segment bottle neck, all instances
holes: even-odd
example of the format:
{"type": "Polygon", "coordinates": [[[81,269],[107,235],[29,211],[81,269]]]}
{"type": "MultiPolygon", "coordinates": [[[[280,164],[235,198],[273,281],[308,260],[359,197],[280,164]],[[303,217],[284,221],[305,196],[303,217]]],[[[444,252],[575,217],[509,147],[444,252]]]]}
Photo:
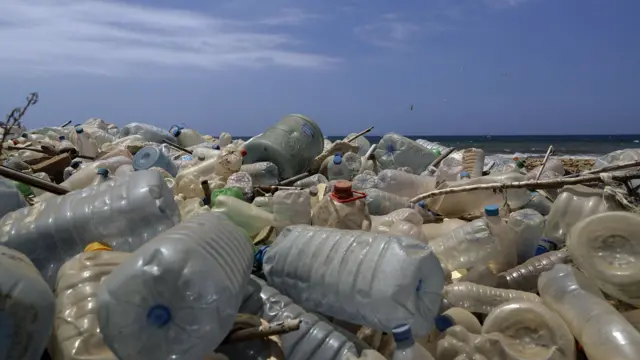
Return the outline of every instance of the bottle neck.
{"type": "Polygon", "coordinates": [[[412,336],[411,338],[400,341],[396,341],[396,349],[406,349],[412,347],[415,343],[415,342],[412,336]]]}

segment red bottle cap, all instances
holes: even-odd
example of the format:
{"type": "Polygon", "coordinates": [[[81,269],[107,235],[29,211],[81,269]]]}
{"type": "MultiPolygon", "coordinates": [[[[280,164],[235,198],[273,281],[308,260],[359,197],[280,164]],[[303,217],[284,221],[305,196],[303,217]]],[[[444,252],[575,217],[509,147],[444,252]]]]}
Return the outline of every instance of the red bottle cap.
{"type": "Polygon", "coordinates": [[[341,199],[348,199],[353,197],[352,184],[351,182],[344,180],[339,180],[334,184],[333,188],[332,193],[336,198],[341,199]]]}
{"type": "Polygon", "coordinates": [[[242,157],[244,157],[248,154],[247,153],[246,149],[241,149],[240,152],[242,157]]]}

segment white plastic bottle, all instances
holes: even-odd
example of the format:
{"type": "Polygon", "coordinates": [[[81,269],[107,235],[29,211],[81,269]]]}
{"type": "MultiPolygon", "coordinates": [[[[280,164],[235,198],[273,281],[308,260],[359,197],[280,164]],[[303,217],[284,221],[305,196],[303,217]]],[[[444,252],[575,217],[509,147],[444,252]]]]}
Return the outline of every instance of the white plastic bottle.
{"type": "Polygon", "coordinates": [[[466,309],[468,311],[488,314],[496,307],[501,304],[514,300],[521,300],[533,302],[541,302],[541,299],[535,294],[521,291],[513,290],[500,289],[468,282],[458,282],[444,287],[443,294],[443,301],[447,307],[458,307],[466,309]]]}
{"type": "Polygon", "coordinates": [[[78,151],[80,155],[91,157],[96,157],[98,153],[98,146],[95,140],[91,136],[88,132],[85,132],[82,126],[76,127],[74,132],[72,132],[69,140],[75,147],[78,151]]]}
{"type": "Polygon", "coordinates": [[[408,198],[402,197],[377,189],[368,189],[363,192],[367,195],[365,199],[369,213],[372,215],[385,215],[395,210],[403,208],[411,208],[412,206],[408,198]]]}
{"type": "Polygon", "coordinates": [[[387,133],[381,139],[375,152],[376,158],[382,169],[395,169],[399,167],[410,167],[415,174],[422,173],[437,156],[437,155],[428,149],[412,140],[398,134],[392,133],[387,133]]]}
{"type": "Polygon", "coordinates": [[[303,224],[307,225],[311,224],[311,197],[308,190],[280,190],[274,194],[273,199],[272,207],[274,218],[275,226],[278,233],[282,231],[286,226],[299,224],[303,224]]]}
{"type": "Polygon", "coordinates": [[[0,245],[0,310],[0,359],[7,360],[39,360],[47,345],[52,329],[55,312],[55,300],[51,291],[31,261],[22,253],[0,245]]]}
{"type": "Polygon", "coordinates": [[[514,236],[514,240],[516,244],[517,254],[517,263],[520,264],[535,256],[539,241],[544,231],[545,221],[544,217],[539,213],[532,209],[523,209],[511,213],[509,216],[508,226],[512,229],[514,236]]]}
{"type": "Polygon", "coordinates": [[[351,180],[351,173],[348,165],[343,159],[343,154],[340,152],[336,152],[331,158],[328,164],[327,169],[328,181],[338,180],[351,180]]]}
{"type": "Polygon", "coordinates": [[[75,147],[71,142],[67,140],[65,136],[59,136],[58,138],[59,142],[57,143],[56,150],[59,152],[69,149],[74,149],[75,147]]]}
{"type": "Polygon", "coordinates": [[[352,190],[350,182],[342,180],[336,182],[330,194],[322,199],[312,210],[311,225],[348,230],[365,230],[367,231],[371,229],[371,219],[364,200],[365,194],[352,190]]]}
{"type": "Polygon", "coordinates": [[[183,147],[188,147],[192,146],[197,145],[205,141],[200,133],[193,129],[186,128],[179,126],[175,125],[168,131],[177,138],[179,144],[183,147]]]}
{"type": "Polygon", "coordinates": [[[297,225],[287,227],[267,250],[264,256],[263,269],[270,284],[306,309],[354,323],[389,332],[398,324],[409,323],[418,335],[425,335],[431,330],[435,315],[439,308],[444,278],[442,268],[429,246],[406,237],[384,235],[354,230],[341,230],[311,226],[297,225]]]}
{"type": "Polygon", "coordinates": [[[400,171],[398,170],[388,169],[380,172],[377,177],[377,188],[386,192],[403,197],[411,198],[423,193],[429,192],[435,190],[435,178],[429,177],[424,177],[400,171]]]}
{"type": "Polygon", "coordinates": [[[93,186],[101,184],[108,181],[113,180],[113,178],[109,176],[109,170],[104,168],[98,168],[96,172],[96,176],[94,180],[91,185],[93,186]]]}
{"type": "Polygon", "coordinates": [[[98,292],[99,323],[105,342],[120,360],[170,359],[202,359],[216,348],[231,329],[237,312],[240,306],[253,264],[253,248],[250,240],[243,231],[224,216],[216,213],[204,213],[190,218],[161,234],[137,250],[105,279],[102,287],[98,292]]]}
{"type": "Polygon", "coordinates": [[[485,207],[485,218],[487,221],[492,236],[496,239],[499,246],[499,252],[496,252],[489,262],[488,267],[494,274],[496,274],[509,269],[517,265],[517,245],[515,237],[515,233],[500,216],[500,209],[498,205],[490,205],[485,207]]]}
{"type": "Polygon", "coordinates": [[[279,178],[279,174],[277,166],[270,162],[258,162],[258,163],[242,165],[239,171],[243,172],[248,173],[251,177],[253,184],[257,186],[264,186],[277,185],[279,178]]]}
{"type": "Polygon", "coordinates": [[[414,341],[410,325],[405,324],[395,327],[392,331],[393,337],[396,344],[396,348],[393,354],[392,360],[434,360],[433,356],[422,346],[414,341]]]}
{"type": "Polygon", "coordinates": [[[221,195],[216,198],[215,204],[211,211],[220,213],[225,215],[234,223],[241,228],[244,229],[249,236],[254,236],[268,226],[274,226],[275,223],[273,214],[267,212],[260,208],[234,197],[225,195],[221,195]]]}
{"type": "Polygon", "coordinates": [[[176,141],[175,137],[166,130],[157,127],[149,124],[141,123],[131,123],[121,127],[119,135],[120,139],[133,135],[137,135],[145,141],[150,142],[162,143],[164,139],[165,140],[172,142],[176,141]]]}

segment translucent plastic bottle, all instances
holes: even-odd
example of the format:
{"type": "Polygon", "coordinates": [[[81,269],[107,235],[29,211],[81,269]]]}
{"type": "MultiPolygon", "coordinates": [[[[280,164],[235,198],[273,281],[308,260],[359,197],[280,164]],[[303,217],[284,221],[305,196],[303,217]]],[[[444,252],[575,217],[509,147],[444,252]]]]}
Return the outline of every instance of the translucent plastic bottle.
{"type": "Polygon", "coordinates": [[[570,259],[569,253],[565,250],[546,252],[529,259],[523,263],[498,275],[498,286],[500,287],[532,292],[536,290],[538,277],[542,273],[551,270],[556,264],[563,263],[567,263],[570,259]]]}
{"type": "Polygon", "coordinates": [[[73,149],[76,147],[71,142],[67,140],[65,136],[59,136],[58,138],[59,142],[57,143],[56,150],[59,152],[69,149],[73,149]]]}
{"type": "Polygon", "coordinates": [[[363,192],[367,195],[365,199],[369,213],[372,215],[385,215],[395,210],[403,208],[411,208],[412,206],[408,198],[402,197],[377,189],[368,189],[363,192]]]}
{"type": "Polygon", "coordinates": [[[3,199],[0,202],[0,218],[7,214],[11,212],[27,206],[28,205],[20,192],[16,187],[13,182],[2,177],[0,177],[0,199],[3,199]]]}
{"type": "Polygon", "coordinates": [[[575,264],[590,277],[595,279],[599,287],[608,294],[635,306],[640,306],[640,215],[627,212],[607,212],[588,217],[577,223],[571,230],[567,239],[567,248],[575,264]]]}
{"type": "Polygon", "coordinates": [[[133,251],[156,235],[172,227],[180,221],[179,209],[173,198],[172,192],[165,184],[160,174],[153,171],[140,171],[123,178],[119,178],[102,184],[48,199],[39,203],[35,206],[27,207],[9,214],[0,220],[0,244],[10,247],[22,252],[30,258],[49,283],[53,287],[58,269],[65,261],[81,252],[87,244],[96,241],[103,241],[119,251],[133,251]]]}
{"type": "Polygon", "coordinates": [[[363,230],[367,231],[371,229],[371,219],[364,199],[366,195],[362,193],[352,190],[350,182],[342,180],[335,183],[331,193],[323,198],[312,210],[311,223],[316,226],[320,226],[348,230],[363,230]]]}
{"type": "Polygon", "coordinates": [[[542,215],[548,215],[551,209],[553,202],[546,198],[543,194],[536,192],[530,192],[530,200],[525,206],[525,208],[536,210],[538,212],[542,215]]]}
{"type": "Polygon", "coordinates": [[[103,183],[108,181],[113,180],[113,178],[109,176],[109,170],[104,168],[98,168],[96,172],[96,176],[94,180],[91,185],[94,186],[99,185],[103,183]]]}
{"type": "Polygon", "coordinates": [[[212,212],[220,213],[225,215],[235,224],[246,231],[249,236],[253,236],[257,234],[266,227],[275,225],[274,216],[271,214],[255,206],[244,201],[231,196],[221,195],[216,198],[216,200],[212,212]]]}
{"type": "Polygon", "coordinates": [[[422,230],[425,235],[425,240],[430,241],[446,235],[450,233],[455,229],[460,226],[467,224],[467,221],[462,220],[454,218],[452,219],[446,218],[440,223],[426,223],[422,225],[422,230]]]}
{"type": "Polygon", "coordinates": [[[394,328],[392,331],[393,337],[396,344],[396,349],[393,354],[392,360],[430,360],[434,359],[426,349],[414,341],[410,325],[404,324],[394,328]]]}
{"type": "Polygon", "coordinates": [[[293,184],[294,187],[298,187],[307,188],[321,184],[326,184],[330,182],[328,180],[324,175],[320,174],[314,174],[314,175],[298,181],[293,184]]]}
{"type": "Polygon", "coordinates": [[[222,132],[218,140],[218,145],[219,143],[220,148],[224,148],[231,144],[232,142],[232,137],[229,133],[225,132],[222,132]]]}
{"type": "Polygon", "coordinates": [[[285,334],[280,335],[286,360],[342,360],[346,354],[357,355],[358,348],[363,346],[355,336],[345,331],[340,331],[332,324],[323,320],[314,314],[306,312],[303,308],[295,304],[292,300],[253,275],[250,281],[256,289],[257,294],[253,294],[245,300],[239,312],[252,313],[260,316],[267,321],[272,322],[281,321],[287,319],[298,318],[302,321],[299,330],[285,334]]]}
{"type": "Polygon", "coordinates": [[[192,146],[197,145],[205,141],[200,133],[193,129],[185,128],[177,125],[173,125],[169,131],[178,141],[179,145],[183,147],[188,147],[192,146]]]}
{"type": "Polygon", "coordinates": [[[257,197],[253,200],[252,205],[253,205],[269,213],[273,213],[273,196],[261,196],[257,197]]]}
{"type": "Polygon", "coordinates": [[[343,155],[341,152],[337,152],[331,157],[327,168],[327,172],[329,181],[340,180],[345,180],[350,181],[358,172],[360,168],[360,159],[355,153],[347,153],[343,155]]]}
{"type": "Polygon", "coordinates": [[[311,224],[311,197],[308,190],[280,190],[274,194],[272,207],[273,211],[275,226],[278,233],[282,231],[286,226],[300,224],[308,225],[311,224]]]}
{"type": "Polygon", "coordinates": [[[538,243],[543,234],[545,223],[544,217],[539,213],[532,209],[523,209],[510,213],[508,224],[513,231],[515,235],[514,241],[516,242],[518,265],[535,256],[538,243]]]}
{"type": "Polygon", "coordinates": [[[52,337],[49,349],[52,360],[84,360],[88,359],[111,360],[118,360],[103,341],[98,324],[97,294],[103,280],[107,276],[128,257],[129,253],[113,251],[107,246],[97,243],[92,243],[85,250],[68,261],[61,267],[57,277],[56,294],[57,300],[55,328],[52,337]]]}
{"type": "Polygon", "coordinates": [[[444,287],[443,294],[443,301],[447,307],[459,307],[471,312],[483,313],[488,314],[496,307],[504,303],[515,300],[520,300],[532,302],[541,302],[541,299],[535,294],[521,291],[501,289],[468,282],[458,282],[444,287]]]}
{"type": "Polygon", "coordinates": [[[388,169],[380,172],[377,177],[377,188],[386,192],[403,197],[411,198],[423,193],[429,192],[435,190],[435,178],[423,177],[396,170],[388,169]]]}
{"type": "Polygon", "coordinates": [[[376,157],[381,169],[395,169],[399,167],[410,167],[415,174],[422,173],[437,156],[436,154],[412,140],[398,134],[392,133],[388,133],[383,136],[379,143],[375,152],[376,157]]]}
{"type": "Polygon", "coordinates": [[[305,172],[313,159],[321,153],[324,146],[324,140],[321,130],[315,122],[305,116],[297,114],[292,114],[286,116],[276,124],[260,135],[247,142],[242,147],[248,152],[244,159],[244,164],[248,164],[265,161],[273,162],[278,168],[281,177],[286,179],[305,172]]]}
{"type": "Polygon", "coordinates": [[[566,323],[572,333],[582,346],[589,360],[636,360],[640,351],[640,333],[612,306],[606,301],[580,288],[569,265],[559,264],[552,269],[540,275],[538,282],[538,290],[545,304],[561,317],[566,323]]]}
{"type": "Polygon", "coordinates": [[[150,142],[162,143],[164,139],[165,140],[172,142],[176,141],[175,137],[166,130],[157,127],[149,124],[139,123],[131,123],[121,127],[119,137],[121,139],[133,135],[137,135],[145,141],[150,142]]]}
{"type": "Polygon", "coordinates": [[[249,200],[253,198],[253,184],[251,176],[249,174],[242,172],[237,172],[230,175],[227,179],[226,183],[225,188],[236,188],[241,190],[243,194],[245,199],[249,200]]]}
{"type": "Polygon", "coordinates": [[[375,234],[361,231],[332,229],[310,226],[296,225],[285,228],[264,256],[263,269],[270,284],[306,309],[354,323],[389,332],[398,324],[409,323],[418,335],[426,335],[432,327],[435,315],[439,308],[444,278],[439,262],[428,246],[410,238],[375,234]]]}
{"type": "MultiPolygon", "coordinates": [[[[365,155],[368,151],[371,146],[371,144],[368,139],[364,136],[361,136],[352,142],[358,145],[358,153],[357,153],[360,157],[365,155]]],[[[348,135],[342,140],[345,141],[350,138],[358,134],[355,133],[351,133],[348,135]]]]}
{"type": "Polygon", "coordinates": [[[500,209],[498,205],[490,205],[485,207],[485,218],[487,221],[492,236],[495,237],[499,245],[498,250],[494,253],[487,267],[495,274],[508,270],[518,264],[517,259],[517,249],[516,234],[514,230],[508,226],[504,219],[501,218],[499,212],[500,209]]]}
{"type": "Polygon", "coordinates": [[[257,186],[266,186],[275,185],[278,183],[279,177],[278,169],[276,165],[270,162],[258,162],[258,163],[242,165],[240,169],[241,172],[246,172],[251,176],[253,184],[257,186]]]}
{"type": "Polygon", "coordinates": [[[447,310],[435,318],[435,327],[427,337],[419,338],[415,340],[419,343],[432,354],[437,354],[437,342],[445,337],[445,332],[450,328],[454,326],[462,326],[469,332],[475,334],[480,334],[482,330],[482,326],[476,316],[464,309],[455,307],[447,310]]]}
{"type": "Polygon", "coordinates": [[[0,310],[0,359],[7,360],[39,360],[47,345],[52,329],[55,312],[55,300],[51,291],[31,261],[22,253],[0,245],[0,310]]]}
{"type": "MultiPolygon", "coordinates": [[[[80,166],[70,177],[60,184],[60,185],[73,190],[79,190],[85,188],[91,184],[95,178],[95,175],[98,168],[104,168],[113,173],[121,166],[127,164],[131,164],[132,160],[129,158],[123,156],[119,156],[103,160],[101,160],[90,163],[85,166],[80,166]]],[[[50,194],[45,194],[41,197],[45,199],[52,197],[50,194]]]]}
{"type": "Polygon", "coordinates": [[[421,145],[435,153],[439,156],[440,154],[441,153],[449,149],[448,148],[448,147],[436,142],[432,142],[427,140],[421,139],[417,139],[416,142],[417,143],[421,145]]]}
{"type": "Polygon", "coordinates": [[[469,148],[462,151],[462,161],[463,171],[465,171],[469,174],[471,178],[475,178],[482,177],[483,170],[485,157],[483,149],[473,148],[469,148]]]}
{"type": "Polygon", "coordinates": [[[74,132],[72,132],[69,140],[75,147],[78,151],[80,155],[91,157],[96,157],[98,153],[98,146],[96,142],[89,133],[84,131],[83,127],[79,126],[76,127],[74,132]]]}
{"type": "Polygon", "coordinates": [[[226,183],[226,179],[231,175],[239,170],[241,166],[242,160],[241,156],[235,152],[229,154],[225,154],[220,157],[197,162],[192,166],[185,169],[181,169],[175,179],[177,186],[178,192],[184,194],[189,197],[195,197],[202,198],[204,195],[201,184],[204,179],[209,180],[211,184],[215,180],[223,182],[223,187],[226,183]]]}
{"type": "Polygon", "coordinates": [[[177,175],[178,171],[177,167],[159,148],[147,146],[137,152],[133,159],[132,165],[135,170],[147,170],[153,167],[160,167],[166,171],[174,177],[177,175]]]}
{"type": "Polygon", "coordinates": [[[137,250],[107,277],[98,293],[98,315],[100,327],[105,342],[120,360],[171,359],[202,359],[219,345],[231,329],[236,314],[240,306],[253,264],[253,248],[250,240],[243,231],[224,216],[216,213],[203,213],[181,223],[161,234],[137,250]]]}

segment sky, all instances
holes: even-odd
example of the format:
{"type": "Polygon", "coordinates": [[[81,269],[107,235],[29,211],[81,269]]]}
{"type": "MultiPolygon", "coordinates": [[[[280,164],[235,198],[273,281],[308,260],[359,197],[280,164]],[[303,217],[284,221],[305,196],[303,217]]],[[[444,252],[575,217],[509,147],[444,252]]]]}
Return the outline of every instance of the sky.
{"type": "Polygon", "coordinates": [[[29,92],[38,91],[40,101],[25,114],[24,124],[30,128],[58,125],[70,120],[78,124],[93,116],[121,126],[133,122],[145,122],[166,128],[180,123],[216,137],[222,130],[237,136],[256,135],[288,113],[303,113],[318,122],[325,136],[342,135],[375,126],[373,134],[396,132],[408,135],[611,134],[640,133],[640,21],[640,0],[626,0],[186,0],[95,1],[91,0],[0,0],[0,108],[7,113],[24,102],[29,92]]]}

